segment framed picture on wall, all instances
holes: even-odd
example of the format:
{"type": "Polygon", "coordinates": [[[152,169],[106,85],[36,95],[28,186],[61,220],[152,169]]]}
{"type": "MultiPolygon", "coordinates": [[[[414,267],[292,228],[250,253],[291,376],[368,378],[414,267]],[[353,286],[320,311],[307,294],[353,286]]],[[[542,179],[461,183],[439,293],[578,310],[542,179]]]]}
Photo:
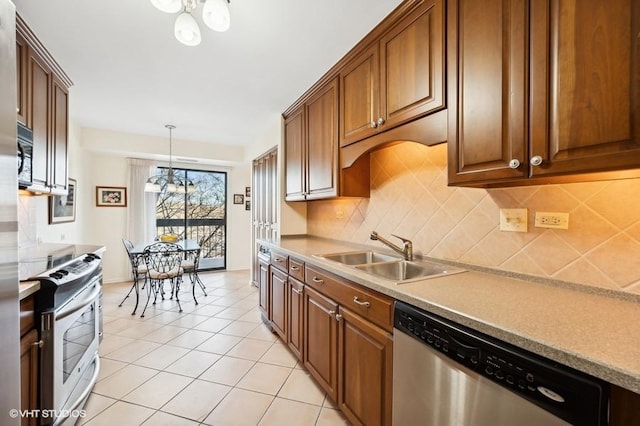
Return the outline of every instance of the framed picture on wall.
{"type": "Polygon", "coordinates": [[[246,198],[250,198],[251,196],[251,187],[245,187],[245,196],[246,198]]]}
{"type": "Polygon", "coordinates": [[[250,200],[246,200],[245,203],[245,210],[251,210],[251,202],[250,200]]]}
{"type": "Polygon", "coordinates": [[[244,195],[242,194],[234,194],[233,199],[233,203],[236,204],[244,204],[244,195]]]}
{"type": "Polygon", "coordinates": [[[126,187],[119,187],[97,186],[96,189],[96,207],[127,207],[126,187]]]}
{"type": "Polygon", "coordinates": [[[56,195],[49,198],[49,224],[53,224],[71,222],[75,221],[76,215],[76,204],[77,180],[69,178],[68,181],[68,191],[67,195],[56,195]]]}

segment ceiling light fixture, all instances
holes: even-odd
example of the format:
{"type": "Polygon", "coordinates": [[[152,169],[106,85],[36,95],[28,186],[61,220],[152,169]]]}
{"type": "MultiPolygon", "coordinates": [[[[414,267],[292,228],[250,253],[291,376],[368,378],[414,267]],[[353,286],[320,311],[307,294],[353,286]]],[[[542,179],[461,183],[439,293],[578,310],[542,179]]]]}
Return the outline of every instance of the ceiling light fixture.
{"type": "Polygon", "coordinates": [[[144,191],[158,193],[164,189],[168,192],[177,193],[183,193],[185,192],[190,193],[195,192],[197,188],[191,180],[186,180],[186,183],[182,180],[174,175],[174,171],[172,167],[172,131],[177,127],[173,125],[168,124],[164,126],[169,130],[169,167],[167,175],[161,174],[153,176],[147,179],[144,191]]]}
{"type": "MultiPolygon", "coordinates": [[[[153,5],[158,9],[167,13],[174,13],[182,11],[175,20],[174,31],[175,37],[182,43],[189,46],[196,46],[200,44],[201,40],[201,36],[199,27],[192,14],[198,4],[198,0],[150,0],[153,5]]],[[[214,31],[223,32],[228,30],[230,26],[230,14],[228,6],[231,0],[199,0],[204,3],[202,14],[202,18],[205,24],[214,31]]]]}

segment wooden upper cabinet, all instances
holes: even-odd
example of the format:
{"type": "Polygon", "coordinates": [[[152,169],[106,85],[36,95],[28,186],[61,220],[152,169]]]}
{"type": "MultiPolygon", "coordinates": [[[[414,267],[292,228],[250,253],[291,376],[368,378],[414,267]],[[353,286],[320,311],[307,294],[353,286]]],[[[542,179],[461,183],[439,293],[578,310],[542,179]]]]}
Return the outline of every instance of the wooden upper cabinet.
{"type": "Polygon", "coordinates": [[[444,86],[444,46],[445,16],[443,0],[424,0],[416,4],[413,9],[359,55],[350,60],[340,72],[340,114],[341,120],[340,145],[345,146],[380,132],[385,131],[431,112],[443,109],[445,105],[444,86]]]}
{"type": "Polygon", "coordinates": [[[28,50],[26,42],[20,34],[16,34],[16,59],[17,93],[17,106],[16,111],[17,117],[17,121],[27,126],[28,111],[27,110],[28,102],[27,98],[28,94],[28,84],[27,73],[28,63],[27,50],[28,50]]]}
{"type": "Polygon", "coordinates": [[[68,89],[54,76],[52,88],[52,114],[51,119],[52,127],[51,131],[52,169],[51,187],[58,190],[66,190],[68,178],[67,172],[68,156],[68,89]]]}
{"type": "Polygon", "coordinates": [[[380,117],[378,96],[379,86],[378,80],[379,72],[378,44],[376,43],[350,62],[340,73],[340,126],[341,130],[340,139],[340,145],[344,146],[376,133],[377,124],[376,120],[380,117]]]}
{"type": "Polygon", "coordinates": [[[333,79],[306,102],[307,134],[307,143],[306,148],[307,156],[306,179],[307,192],[306,199],[313,199],[331,197],[338,195],[338,115],[337,111],[338,105],[338,94],[337,79],[333,79]]]}
{"type": "Polygon", "coordinates": [[[333,79],[319,89],[302,105],[285,119],[285,151],[286,201],[308,200],[332,197],[337,196],[339,187],[338,176],[339,167],[338,160],[338,79],[333,79]]]}
{"type": "Polygon", "coordinates": [[[50,93],[49,88],[53,77],[51,71],[38,55],[30,49],[28,57],[28,77],[30,82],[29,99],[30,108],[27,124],[33,131],[32,176],[32,183],[43,186],[48,186],[50,180],[49,141],[49,129],[50,93]]]}
{"type": "Polygon", "coordinates": [[[548,2],[531,2],[531,157],[540,156],[543,164],[531,168],[532,177],[567,173],[604,171],[625,168],[637,168],[640,164],[640,52],[638,35],[640,31],[640,6],[636,0],[584,0],[578,1],[557,0],[548,2]]]}
{"type": "Polygon", "coordinates": [[[305,120],[305,112],[304,105],[297,110],[285,119],[285,178],[285,197],[286,201],[304,200],[305,196],[305,183],[304,179],[306,158],[304,149],[306,137],[305,120]]]}
{"type": "Polygon", "coordinates": [[[449,27],[448,40],[450,53],[449,68],[449,184],[481,180],[526,177],[526,169],[524,165],[512,169],[512,160],[518,161],[518,165],[525,163],[527,138],[526,117],[526,83],[528,62],[527,35],[527,22],[528,4],[524,0],[509,2],[494,0],[480,2],[464,0],[449,2],[449,27]]]}
{"type": "Polygon", "coordinates": [[[448,4],[448,29],[449,185],[491,185],[590,180],[603,177],[591,173],[639,167],[640,163],[640,104],[640,55],[636,38],[640,27],[640,10],[634,0],[592,0],[510,1],[490,0],[481,2],[469,0],[451,0],[448,4]]]}

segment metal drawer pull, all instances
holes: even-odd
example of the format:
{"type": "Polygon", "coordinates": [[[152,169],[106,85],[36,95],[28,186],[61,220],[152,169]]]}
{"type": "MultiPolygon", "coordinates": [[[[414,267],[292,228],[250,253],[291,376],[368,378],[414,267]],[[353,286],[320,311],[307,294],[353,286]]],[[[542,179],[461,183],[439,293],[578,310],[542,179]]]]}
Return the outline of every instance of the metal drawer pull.
{"type": "Polygon", "coordinates": [[[323,284],[324,282],[324,280],[322,279],[320,279],[315,276],[312,279],[312,281],[316,283],[323,284]]]}
{"type": "Polygon", "coordinates": [[[275,261],[281,263],[285,260],[281,258],[276,258],[278,257],[274,258],[275,261]]]}
{"type": "Polygon", "coordinates": [[[39,341],[32,343],[32,346],[38,346],[36,347],[41,348],[45,345],[44,344],[43,340],[39,340],[39,341]]]}
{"type": "Polygon", "coordinates": [[[371,304],[367,301],[360,301],[357,296],[354,296],[353,302],[361,306],[363,306],[367,308],[369,308],[371,304]]]}
{"type": "Polygon", "coordinates": [[[299,267],[295,266],[290,266],[290,270],[295,271],[299,271],[300,269],[299,267]]]}
{"type": "Polygon", "coordinates": [[[304,294],[303,293],[303,289],[298,290],[298,289],[292,287],[291,290],[297,294],[300,295],[304,294]]]}

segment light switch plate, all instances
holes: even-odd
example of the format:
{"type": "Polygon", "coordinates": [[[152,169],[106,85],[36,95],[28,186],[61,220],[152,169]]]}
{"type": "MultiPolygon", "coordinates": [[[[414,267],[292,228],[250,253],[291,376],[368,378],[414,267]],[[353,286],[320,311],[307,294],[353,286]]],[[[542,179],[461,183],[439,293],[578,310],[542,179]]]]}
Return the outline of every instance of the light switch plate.
{"type": "Polygon", "coordinates": [[[516,209],[500,209],[500,231],[517,232],[528,232],[528,209],[524,208],[518,208],[516,209]]]}

